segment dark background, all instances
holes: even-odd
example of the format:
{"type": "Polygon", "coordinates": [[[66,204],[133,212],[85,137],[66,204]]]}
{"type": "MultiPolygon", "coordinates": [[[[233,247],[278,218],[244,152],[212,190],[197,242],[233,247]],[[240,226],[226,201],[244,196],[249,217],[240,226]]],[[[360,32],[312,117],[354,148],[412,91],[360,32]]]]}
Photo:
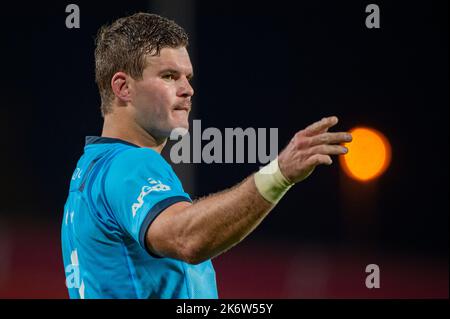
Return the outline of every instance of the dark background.
{"type": "MultiPolygon", "coordinates": [[[[1,10],[2,104],[0,111],[2,176],[0,218],[0,296],[8,298],[66,297],[59,239],[59,229],[70,178],[83,148],[84,136],[101,134],[100,100],[94,80],[94,38],[98,27],[119,17],[141,11],[154,12],[176,20],[191,34],[190,52],[195,72],[194,119],[202,119],[202,128],[217,127],[223,132],[226,127],[278,128],[280,150],[298,130],[325,116],[336,115],[341,121],[334,130],[347,130],[360,125],[376,128],[389,139],[392,149],[392,161],[387,171],[375,181],[363,184],[348,179],[336,160],[331,167],[319,167],[309,178],[292,189],[256,231],[239,245],[215,260],[220,296],[225,297],[325,298],[342,297],[448,297],[448,169],[449,133],[448,1],[377,1],[381,11],[381,29],[367,29],[365,24],[367,1],[242,2],[224,1],[169,1],[163,6],[153,1],[107,2],[77,1],[81,15],[81,29],[67,29],[65,25],[67,1],[28,3],[19,1],[1,10]],[[379,264],[382,275],[382,289],[369,291],[364,285],[365,266],[370,263],[379,264]],[[190,7],[191,20],[183,20],[185,7],[190,7]]],[[[194,199],[229,187],[258,169],[259,164],[190,164],[174,168],[195,172],[186,188],[194,199]]]]}

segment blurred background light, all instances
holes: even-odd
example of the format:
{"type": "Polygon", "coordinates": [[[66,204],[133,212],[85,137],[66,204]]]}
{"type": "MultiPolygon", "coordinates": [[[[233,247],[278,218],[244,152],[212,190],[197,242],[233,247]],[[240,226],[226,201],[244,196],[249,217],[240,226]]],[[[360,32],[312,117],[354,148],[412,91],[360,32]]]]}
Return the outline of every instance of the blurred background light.
{"type": "Polygon", "coordinates": [[[353,137],[352,142],[343,144],[350,150],[346,155],[340,156],[340,163],[343,169],[349,177],[364,182],[369,181],[378,177],[385,172],[390,163],[391,157],[391,147],[387,138],[379,131],[375,129],[366,127],[357,127],[350,130],[353,137]]]}

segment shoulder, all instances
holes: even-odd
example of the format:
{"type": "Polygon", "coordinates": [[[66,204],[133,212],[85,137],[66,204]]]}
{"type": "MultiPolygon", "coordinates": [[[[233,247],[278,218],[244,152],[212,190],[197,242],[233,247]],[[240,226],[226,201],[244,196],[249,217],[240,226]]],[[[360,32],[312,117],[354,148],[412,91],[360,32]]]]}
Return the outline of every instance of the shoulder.
{"type": "Polygon", "coordinates": [[[133,164],[140,163],[143,161],[152,161],[155,163],[165,165],[163,164],[167,164],[163,157],[158,153],[152,149],[148,148],[140,147],[142,148],[134,147],[127,147],[115,156],[112,161],[113,163],[124,164],[131,163],[133,164]]]}
{"type": "Polygon", "coordinates": [[[148,148],[129,147],[119,152],[111,159],[108,175],[112,177],[128,176],[132,175],[141,174],[144,172],[153,171],[163,175],[171,173],[171,168],[170,166],[161,155],[152,149],[148,148]]]}

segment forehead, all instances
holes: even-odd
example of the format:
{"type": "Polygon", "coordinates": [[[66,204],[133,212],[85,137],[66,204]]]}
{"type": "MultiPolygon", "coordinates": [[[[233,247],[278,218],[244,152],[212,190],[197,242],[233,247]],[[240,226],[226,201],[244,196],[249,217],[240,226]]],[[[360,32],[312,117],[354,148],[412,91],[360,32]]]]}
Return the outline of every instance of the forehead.
{"type": "Polygon", "coordinates": [[[147,64],[146,70],[153,71],[157,72],[162,70],[167,69],[175,70],[182,73],[188,74],[192,73],[192,65],[190,60],[189,55],[185,47],[178,48],[162,48],[159,55],[155,56],[146,56],[146,60],[147,64]]]}

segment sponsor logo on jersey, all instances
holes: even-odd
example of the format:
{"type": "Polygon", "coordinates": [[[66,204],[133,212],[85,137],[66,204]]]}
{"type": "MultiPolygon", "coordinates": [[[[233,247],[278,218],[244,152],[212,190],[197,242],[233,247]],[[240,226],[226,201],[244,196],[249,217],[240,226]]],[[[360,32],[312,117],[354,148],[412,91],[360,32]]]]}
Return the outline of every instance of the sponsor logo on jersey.
{"type": "Polygon", "coordinates": [[[170,186],[164,184],[160,181],[152,178],[148,178],[147,182],[151,185],[145,185],[143,186],[139,195],[137,198],[137,202],[133,203],[132,208],[131,206],[133,217],[134,218],[138,210],[143,206],[144,202],[144,197],[148,195],[149,193],[154,192],[168,191],[171,190],[170,186]]]}

